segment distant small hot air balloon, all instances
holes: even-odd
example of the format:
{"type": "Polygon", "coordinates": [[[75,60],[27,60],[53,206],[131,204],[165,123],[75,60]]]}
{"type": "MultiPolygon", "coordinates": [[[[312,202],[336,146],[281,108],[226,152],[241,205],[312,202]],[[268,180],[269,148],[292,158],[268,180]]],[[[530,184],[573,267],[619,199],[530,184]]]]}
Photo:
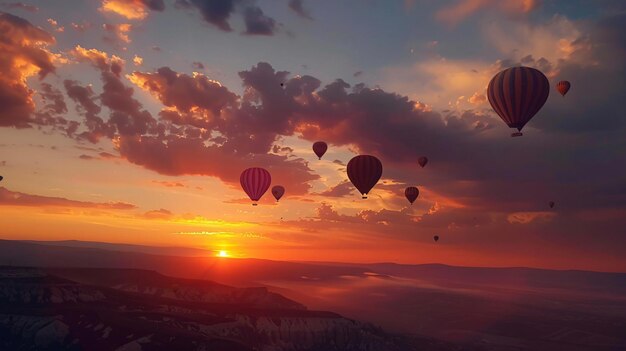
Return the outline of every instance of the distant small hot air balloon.
{"type": "Polygon", "coordinates": [[[276,198],[277,202],[281,199],[285,192],[285,188],[284,187],[280,185],[277,185],[271,188],[273,189],[271,190],[274,197],[276,198]]]}
{"type": "Polygon", "coordinates": [[[552,208],[555,206],[555,202],[554,201],[550,201],[549,203],[549,207],[552,208]]]}
{"type": "Polygon", "coordinates": [[[318,141],[313,144],[313,148],[312,146],[314,152],[318,157],[321,161],[321,158],[326,152],[328,148],[327,144],[325,142],[321,141],[318,141]]]}
{"type": "Polygon", "coordinates": [[[439,236],[438,235],[434,235],[433,238],[436,243],[439,239],[439,236]]]}
{"type": "Polygon", "coordinates": [[[347,170],[348,176],[353,185],[357,188],[362,195],[362,199],[366,199],[369,192],[376,184],[382,175],[382,169],[383,171],[382,163],[376,157],[369,155],[358,155],[350,160],[347,166],[347,170]]]}
{"type": "Polygon", "coordinates": [[[412,205],[417,198],[419,194],[419,191],[417,187],[411,186],[413,187],[407,187],[405,190],[405,196],[412,205]]]}
{"type": "Polygon", "coordinates": [[[3,176],[0,176],[0,181],[4,180],[3,179],[3,176]]]}
{"type": "Polygon", "coordinates": [[[556,86],[557,91],[563,96],[564,96],[568,93],[569,89],[570,91],[571,85],[569,81],[562,80],[564,81],[559,81],[556,86]]]}
{"type": "Polygon", "coordinates": [[[256,206],[259,200],[268,189],[271,183],[271,176],[269,172],[263,168],[253,167],[245,170],[241,173],[240,180],[241,185],[243,189],[253,202],[252,206],[256,206]]]}
{"type": "Polygon", "coordinates": [[[425,167],[425,166],[428,162],[428,158],[424,156],[423,156],[418,159],[418,163],[422,168],[425,167]]]}
{"type": "Polygon", "coordinates": [[[510,136],[522,136],[521,130],[537,113],[543,106],[547,100],[550,89],[549,82],[545,75],[540,71],[536,69],[528,67],[513,67],[504,70],[496,74],[491,80],[488,86],[488,99],[493,109],[510,128],[515,128],[519,131],[510,136]]]}

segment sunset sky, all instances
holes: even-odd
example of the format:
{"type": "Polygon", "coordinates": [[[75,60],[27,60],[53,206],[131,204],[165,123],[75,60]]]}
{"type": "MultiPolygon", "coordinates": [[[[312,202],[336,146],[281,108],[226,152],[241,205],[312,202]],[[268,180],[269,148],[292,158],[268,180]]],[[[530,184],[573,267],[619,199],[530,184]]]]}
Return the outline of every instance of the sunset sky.
{"type": "Polygon", "coordinates": [[[626,35],[626,3],[622,0],[341,0],[46,0],[38,1],[0,1],[0,176],[0,239],[77,240],[206,248],[207,254],[284,260],[425,263],[433,262],[470,266],[521,266],[612,271],[626,271],[626,35]],[[524,137],[510,138],[511,129],[492,111],[485,94],[488,82],[499,70],[518,65],[538,68],[550,79],[551,91],[546,105],[524,129],[524,137]],[[376,155],[384,165],[383,178],[365,201],[347,180],[346,163],[357,154],[376,155]],[[277,204],[268,192],[255,208],[239,186],[239,174],[249,166],[269,169],[273,184],[285,185],[286,196],[277,204]],[[313,154],[311,144],[319,139],[327,142],[330,148],[321,161],[313,154]],[[405,186],[418,186],[421,195],[412,207],[403,196],[405,186]],[[562,98],[553,88],[560,79],[572,82],[570,94],[562,98]],[[417,158],[426,155],[430,163],[424,168],[418,167],[417,158]]]}

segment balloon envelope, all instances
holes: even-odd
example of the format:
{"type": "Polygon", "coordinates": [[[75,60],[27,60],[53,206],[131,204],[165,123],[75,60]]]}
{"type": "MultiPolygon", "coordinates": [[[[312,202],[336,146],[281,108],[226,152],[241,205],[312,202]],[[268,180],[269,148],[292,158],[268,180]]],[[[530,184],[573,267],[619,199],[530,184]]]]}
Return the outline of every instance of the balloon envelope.
{"type": "Polygon", "coordinates": [[[436,243],[439,239],[439,236],[437,235],[436,234],[433,238],[436,243]]]}
{"type": "Polygon", "coordinates": [[[271,188],[273,189],[271,190],[273,195],[276,199],[278,201],[281,199],[285,192],[285,188],[284,187],[280,185],[277,185],[271,188]]]}
{"type": "Polygon", "coordinates": [[[425,166],[428,162],[428,158],[424,156],[423,156],[418,159],[418,163],[422,168],[425,167],[425,166]]]}
{"type": "Polygon", "coordinates": [[[552,208],[555,206],[555,202],[554,201],[550,201],[549,203],[549,207],[552,208]]]}
{"type": "Polygon", "coordinates": [[[318,156],[319,160],[325,154],[328,148],[327,144],[324,142],[322,141],[318,141],[314,143],[312,148],[313,148],[314,153],[318,156]]]}
{"type": "Polygon", "coordinates": [[[0,181],[4,180],[3,179],[2,175],[1,177],[0,175],[0,181]]]}
{"type": "MultiPolygon", "coordinates": [[[[528,67],[513,67],[504,70],[498,73],[493,77],[488,86],[488,99],[493,109],[510,128],[515,128],[519,131],[529,122],[544,105],[549,95],[549,82],[545,75],[540,71],[536,69],[528,67]]],[[[521,135],[521,133],[516,133],[516,135],[521,135]]]]}
{"type": "Polygon", "coordinates": [[[405,196],[412,205],[417,198],[419,194],[419,191],[417,187],[412,187],[407,187],[405,190],[405,196]]]}
{"type": "Polygon", "coordinates": [[[570,89],[571,87],[571,85],[569,81],[559,81],[556,86],[557,91],[563,96],[565,96],[570,89]]]}
{"type": "Polygon", "coordinates": [[[363,198],[367,198],[367,194],[376,184],[382,175],[382,163],[376,157],[369,155],[358,155],[350,160],[347,166],[347,170],[348,176],[353,185],[357,188],[362,195],[363,198]]]}
{"type": "MultiPolygon", "coordinates": [[[[271,176],[269,172],[263,168],[253,167],[245,170],[241,173],[240,180],[241,185],[243,189],[250,198],[251,200],[255,202],[259,200],[268,189],[271,183],[271,176]]],[[[256,203],[252,204],[256,206],[256,203]]]]}

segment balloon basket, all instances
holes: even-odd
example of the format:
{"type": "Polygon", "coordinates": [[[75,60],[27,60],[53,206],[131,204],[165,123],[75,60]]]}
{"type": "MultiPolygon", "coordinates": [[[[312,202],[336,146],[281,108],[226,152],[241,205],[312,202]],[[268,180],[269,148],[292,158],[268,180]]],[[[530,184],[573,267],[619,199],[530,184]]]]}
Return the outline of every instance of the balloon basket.
{"type": "Polygon", "coordinates": [[[257,203],[253,203],[252,206],[257,206],[258,204],[257,203]]]}
{"type": "Polygon", "coordinates": [[[367,196],[362,196],[362,199],[367,199],[367,196]]]}
{"type": "Polygon", "coordinates": [[[523,136],[523,133],[519,132],[514,132],[516,133],[513,133],[512,132],[511,137],[518,137],[523,136]]]}

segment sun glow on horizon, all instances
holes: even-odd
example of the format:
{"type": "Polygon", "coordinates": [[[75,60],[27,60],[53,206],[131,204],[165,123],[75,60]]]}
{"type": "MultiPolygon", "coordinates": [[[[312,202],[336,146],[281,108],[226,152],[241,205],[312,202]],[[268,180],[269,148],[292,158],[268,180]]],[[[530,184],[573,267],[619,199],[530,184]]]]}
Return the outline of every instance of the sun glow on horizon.
{"type": "Polygon", "coordinates": [[[227,251],[221,250],[217,252],[217,256],[220,257],[229,257],[229,255],[227,251]]]}

